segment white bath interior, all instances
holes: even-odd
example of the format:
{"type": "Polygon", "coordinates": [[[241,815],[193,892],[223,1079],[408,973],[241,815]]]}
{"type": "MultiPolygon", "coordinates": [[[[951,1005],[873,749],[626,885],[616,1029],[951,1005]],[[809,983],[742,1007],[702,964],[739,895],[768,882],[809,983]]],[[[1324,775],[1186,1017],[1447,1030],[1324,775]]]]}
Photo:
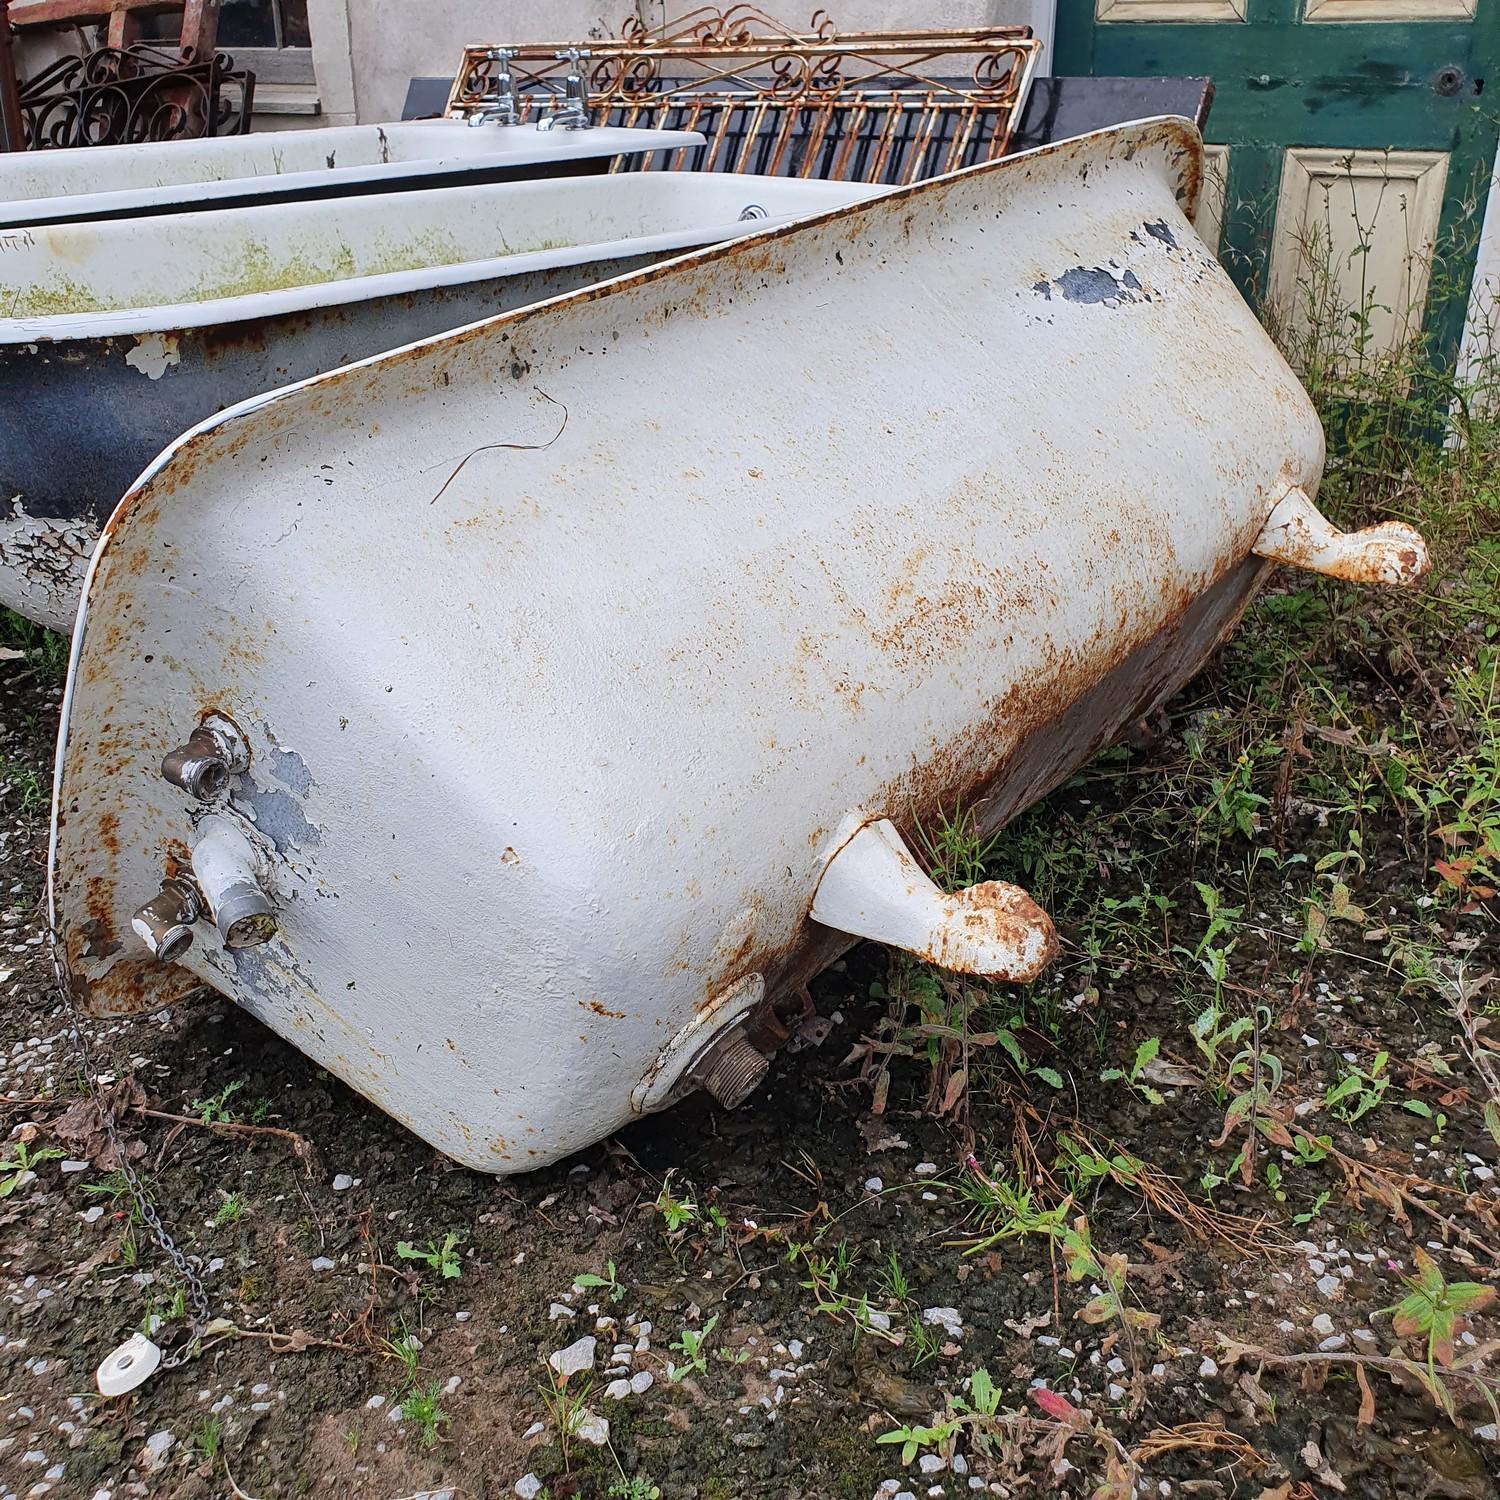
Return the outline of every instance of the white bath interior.
{"type": "Polygon", "coordinates": [[[137,333],[212,324],[548,267],[659,253],[714,242],[885,192],[866,185],[726,174],[623,173],[251,207],[162,217],[0,230],[1,342],[137,333]]]}

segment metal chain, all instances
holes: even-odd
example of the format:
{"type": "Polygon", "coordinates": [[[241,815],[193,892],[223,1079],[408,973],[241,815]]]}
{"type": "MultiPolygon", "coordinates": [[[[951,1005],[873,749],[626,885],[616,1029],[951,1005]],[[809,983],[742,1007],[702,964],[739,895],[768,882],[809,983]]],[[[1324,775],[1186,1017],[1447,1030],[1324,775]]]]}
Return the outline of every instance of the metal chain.
{"type": "Polygon", "coordinates": [[[55,982],[70,1022],[70,1033],[76,1055],[120,1172],[129,1190],[141,1219],[187,1290],[193,1308],[189,1342],[163,1359],[158,1369],[171,1370],[196,1357],[212,1316],[206,1289],[199,1273],[200,1259],[183,1253],[163,1224],[128,1157],[117,1131],[113,1110],[99,1086],[92,1059],[91,1043],[75,1005],[60,956],[60,946],[55,932],[49,931],[55,982]]]}

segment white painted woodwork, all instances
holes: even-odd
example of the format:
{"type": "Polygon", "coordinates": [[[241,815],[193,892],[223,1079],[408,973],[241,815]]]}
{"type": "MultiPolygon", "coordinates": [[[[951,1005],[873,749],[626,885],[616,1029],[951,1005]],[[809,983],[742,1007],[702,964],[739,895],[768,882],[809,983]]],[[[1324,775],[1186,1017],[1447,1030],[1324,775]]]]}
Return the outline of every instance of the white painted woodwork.
{"type": "Polygon", "coordinates": [[[1220,252],[1229,165],[1230,147],[1226,145],[1205,145],[1203,181],[1194,222],[1198,234],[1215,254],[1220,252]]]}
{"type": "Polygon", "coordinates": [[[1307,22],[1330,23],[1424,21],[1446,19],[1471,19],[1475,14],[1476,0],[1307,0],[1303,18],[1307,22]]]}
{"type": "Polygon", "coordinates": [[[1293,148],[1286,155],[1275,229],[1270,278],[1271,305],[1277,317],[1296,332],[1322,318],[1369,315],[1367,354],[1391,353],[1421,327],[1447,172],[1447,154],[1428,152],[1351,152],[1337,149],[1293,148]]]}
{"type": "Polygon", "coordinates": [[[1242,22],[1245,18],[1246,0],[1097,0],[1096,15],[1100,22],[1242,22]]]}

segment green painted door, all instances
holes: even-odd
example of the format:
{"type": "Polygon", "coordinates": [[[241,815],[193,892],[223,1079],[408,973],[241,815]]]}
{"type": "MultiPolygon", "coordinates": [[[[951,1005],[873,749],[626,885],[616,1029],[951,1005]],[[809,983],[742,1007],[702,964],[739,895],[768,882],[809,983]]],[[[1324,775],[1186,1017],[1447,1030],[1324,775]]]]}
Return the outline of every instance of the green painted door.
{"type": "Polygon", "coordinates": [[[1423,322],[1445,364],[1454,357],[1464,324],[1469,279],[1495,161],[1500,90],[1500,0],[1058,0],[1055,69],[1060,74],[1107,76],[1210,75],[1217,91],[1205,137],[1210,143],[1209,184],[1200,226],[1248,296],[1291,317],[1309,276],[1307,245],[1322,237],[1342,301],[1366,308],[1373,342],[1389,346],[1423,322]]]}

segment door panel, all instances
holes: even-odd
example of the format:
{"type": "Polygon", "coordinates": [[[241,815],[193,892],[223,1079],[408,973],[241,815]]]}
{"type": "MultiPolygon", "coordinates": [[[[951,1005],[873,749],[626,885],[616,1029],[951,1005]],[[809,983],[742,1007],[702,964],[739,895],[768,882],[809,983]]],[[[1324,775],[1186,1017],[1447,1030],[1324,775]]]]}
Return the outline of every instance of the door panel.
{"type": "Polygon", "coordinates": [[[1189,22],[1244,21],[1246,0],[1097,0],[1097,18],[1102,22],[1143,22],[1160,21],[1189,22]]]}
{"type": "Polygon", "coordinates": [[[1303,19],[1308,22],[1417,21],[1451,18],[1472,18],[1475,13],[1475,0],[1307,0],[1303,19]]]}
{"type": "Polygon", "coordinates": [[[1296,148],[1285,153],[1271,264],[1270,301],[1277,317],[1303,332],[1314,306],[1335,317],[1368,319],[1361,348],[1368,354],[1394,353],[1421,324],[1443,203],[1449,156],[1443,153],[1352,153],[1333,150],[1296,148]]]}
{"type": "Polygon", "coordinates": [[[1195,221],[1195,228],[1206,244],[1217,254],[1221,244],[1230,154],[1230,148],[1220,145],[1206,145],[1205,150],[1203,181],[1195,221]]]}
{"type": "MultiPolygon", "coordinates": [[[[1229,148],[1219,206],[1203,209],[1206,224],[1221,223],[1220,258],[1253,302],[1286,291],[1290,250],[1309,222],[1322,223],[1344,258],[1367,229],[1360,226],[1373,201],[1380,203],[1370,250],[1340,274],[1344,291],[1357,276],[1360,291],[1392,310],[1417,297],[1416,326],[1427,327],[1438,359],[1451,362],[1462,330],[1473,239],[1484,216],[1497,142],[1496,104],[1483,96],[1487,76],[1500,54],[1500,0],[1234,0],[1237,15],[1229,18],[1216,0],[1058,0],[1057,72],[1140,77],[1210,74],[1218,89],[1206,133],[1210,142],[1229,148]],[[1448,275],[1429,278],[1426,270],[1436,245],[1448,275]],[[1426,309],[1419,304],[1430,286],[1444,289],[1426,309]],[[1207,3],[1218,19],[1186,11],[1207,3]]],[[[1394,337],[1394,311],[1379,336],[1394,337]]]]}

